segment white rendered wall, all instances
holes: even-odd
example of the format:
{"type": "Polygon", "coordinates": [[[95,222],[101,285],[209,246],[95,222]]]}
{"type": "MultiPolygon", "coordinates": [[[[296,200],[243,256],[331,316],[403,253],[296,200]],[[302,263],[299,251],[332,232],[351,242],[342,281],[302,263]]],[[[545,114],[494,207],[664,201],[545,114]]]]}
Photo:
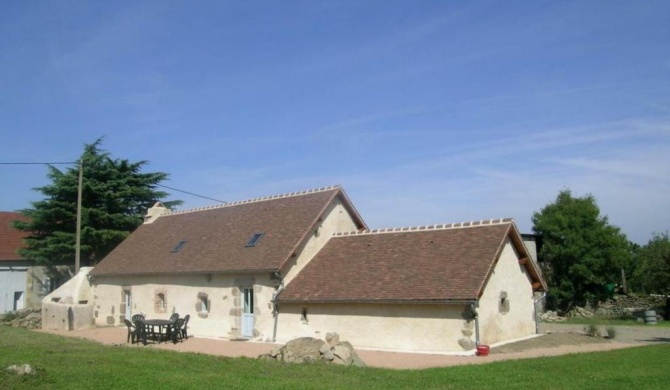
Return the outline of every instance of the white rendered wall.
{"type": "Polygon", "coordinates": [[[357,227],[351,215],[337,197],[328,207],[324,214],[323,220],[317,227],[316,231],[310,232],[310,237],[303,249],[290,261],[282,272],[284,276],[284,283],[288,284],[323,247],[336,232],[349,232],[356,231],[357,227]]]}
{"type": "Polygon", "coordinates": [[[131,314],[143,313],[148,318],[168,319],[172,313],[178,313],[182,318],[189,313],[190,319],[188,327],[189,336],[232,338],[241,337],[241,288],[254,288],[254,312],[255,318],[253,339],[270,340],[272,336],[273,321],[271,300],[277,283],[269,274],[238,275],[232,274],[202,274],[198,275],[173,275],[157,276],[95,277],[95,306],[94,317],[96,326],[122,325],[125,317],[124,289],[130,291],[132,295],[131,314]],[[201,294],[207,294],[209,309],[206,315],[198,311],[201,294]],[[157,307],[156,300],[159,293],[164,294],[167,307],[165,311],[157,307]]]}
{"type": "Polygon", "coordinates": [[[532,281],[524,266],[518,263],[519,257],[509,238],[504,246],[502,253],[489,280],[484,288],[484,292],[479,302],[480,343],[488,345],[503,341],[531,335],[535,333],[534,300],[532,286],[532,281]],[[509,311],[505,313],[501,312],[501,295],[506,293],[509,304],[509,311]]]}
{"type": "Polygon", "coordinates": [[[24,308],[26,293],[26,277],[29,263],[22,261],[18,261],[12,262],[6,261],[0,263],[0,313],[13,311],[16,303],[17,309],[24,308]],[[14,302],[16,293],[22,293],[19,302],[14,302]]]}
{"type": "Polygon", "coordinates": [[[458,344],[458,340],[464,337],[463,332],[469,333],[473,332],[474,321],[467,322],[462,316],[465,307],[459,305],[407,304],[359,304],[280,304],[277,341],[283,343],[298,337],[313,337],[323,339],[328,332],[338,332],[341,340],[351,342],[354,347],[412,351],[453,352],[464,352],[463,348],[458,344]],[[307,312],[306,320],[302,318],[303,307],[307,312]]]}

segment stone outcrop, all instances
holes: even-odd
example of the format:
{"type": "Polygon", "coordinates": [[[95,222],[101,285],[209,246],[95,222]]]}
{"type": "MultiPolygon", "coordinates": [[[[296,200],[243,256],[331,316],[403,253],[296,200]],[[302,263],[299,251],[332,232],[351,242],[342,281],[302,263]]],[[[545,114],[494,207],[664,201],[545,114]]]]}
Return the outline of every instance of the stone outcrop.
{"type": "Polygon", "coordinates": [[[305,337],[292,340],[287,343],[283,346],[272,351],[268,354],[261,355],[257,358],[264,360],[275,361],[287,363],[316,363],[320,362],[330,364],[361,366],[365,366],[365,363],[359,358],[352,345],[348,342],[339,340],[339,335],[336,333],[328,333],[326,336],[326,341],[310,337],[305,337]]]}
{"type": "Polygon", "coordinates": [[[41,328],[42,322],[42,310],[39,306],[34,308],[26,308],[13,312],[6,313],[0,315],[0,323],[14,327],[20,327],[30,329],[37,329],[41,328]]]}

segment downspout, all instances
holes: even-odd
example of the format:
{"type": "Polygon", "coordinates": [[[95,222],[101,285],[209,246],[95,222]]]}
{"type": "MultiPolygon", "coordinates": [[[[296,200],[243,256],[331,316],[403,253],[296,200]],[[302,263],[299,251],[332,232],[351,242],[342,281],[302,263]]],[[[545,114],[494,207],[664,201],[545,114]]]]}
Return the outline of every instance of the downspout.
{"type": "Polygon", "coordinates": [[[479,319],[479,317],[476,308],[478,305],[478,300],[470,305],[470,308],[474,316],[475,322],[475,338],[477,347],[480,343],[479,319]]]}
{"type": "Polygon", "coordinates": [[[273,329],[273,334],[272,341],[276,343],[276,338],[278,323],[279,307],[277,303],[277,299],[279,295],[284,289],[284,281],[280,274],[276,272],[276,275],[280,278],[280,282],[279,286],[277,290],[274,294],[272,299],[273,307],[274,324],[273,329]]]}
{"type": "Polygon", "coordinates": [[[542,296],[534,300],[534,312],[535,324],[535,328],[536,334],[540,334],[539,325],[539,318],[537,306],[538,302],[546,297],[547,294],[545,290],[545,292],[543,292],[542,296]]]}

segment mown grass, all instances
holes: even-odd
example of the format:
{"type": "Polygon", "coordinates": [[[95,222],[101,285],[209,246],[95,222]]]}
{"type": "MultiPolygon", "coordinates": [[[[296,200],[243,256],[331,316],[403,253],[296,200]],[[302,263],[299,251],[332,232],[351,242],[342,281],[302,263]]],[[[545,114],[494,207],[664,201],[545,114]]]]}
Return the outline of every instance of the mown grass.
{"type": "Polygon", "coordinates": [[[513,388],[518,389],[556,388],[563,389],[604,388],[611,389],[642,388],[646,389],[667,388],[670,378],[667,362],[670,346],[666,344],[605,352],[490,363],[490,364],[402,371],[385,369],[330,366],[320,364],[306,365],[286,365],[243,358],[227,358],[188,353],[181,353],[141,347],[105,346],[91,341],[57,336],[0,326],[0,388],[7,389],[217,389],[255,389],[259,388],[278,389],[481,389],[513,388]],[[30,363],[38,372],[33,376],[18,376],[5,370],[10,364],[30,363]]]}

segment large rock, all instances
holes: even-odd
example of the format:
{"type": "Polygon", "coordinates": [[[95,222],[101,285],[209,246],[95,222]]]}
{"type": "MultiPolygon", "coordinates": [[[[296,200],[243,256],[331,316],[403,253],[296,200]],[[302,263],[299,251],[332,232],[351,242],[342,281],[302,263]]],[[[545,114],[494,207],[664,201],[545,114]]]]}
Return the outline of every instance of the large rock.
{"type": "MultiPolygon", "coordinates": [[[[347,342],[339,342],[334,345],[328,344],[322,340],[309,337],[305,337],[292,340],[280,348],[272,350],[269,354],[260,355],[258,358],[262,360],[285,362],[286,363],[314,363],[321,362],[331,364],[365,366],[365,363],[359,358],[352,345],[347,342]]],[[[332,337],[328,338],[333,341],[332,337]]]]}
{"type": "Polygon", "coordinates": [[[7,371],[12,372],[13,372],[18,375],[33,375],[35,374],[35,370],[28,364],[24,364],[22,365],[12,365],[7,368],[7,371]]]}
{"type": "Polygon", "coordinates": [[[321,357],[320,348],[326,343],[322,340],[309,337],[295,339],[290,341],[282,348],[277,356],[282,356],[281,360],[288,363],[304,363],[313,362],[317,360],[321,357]]]}

